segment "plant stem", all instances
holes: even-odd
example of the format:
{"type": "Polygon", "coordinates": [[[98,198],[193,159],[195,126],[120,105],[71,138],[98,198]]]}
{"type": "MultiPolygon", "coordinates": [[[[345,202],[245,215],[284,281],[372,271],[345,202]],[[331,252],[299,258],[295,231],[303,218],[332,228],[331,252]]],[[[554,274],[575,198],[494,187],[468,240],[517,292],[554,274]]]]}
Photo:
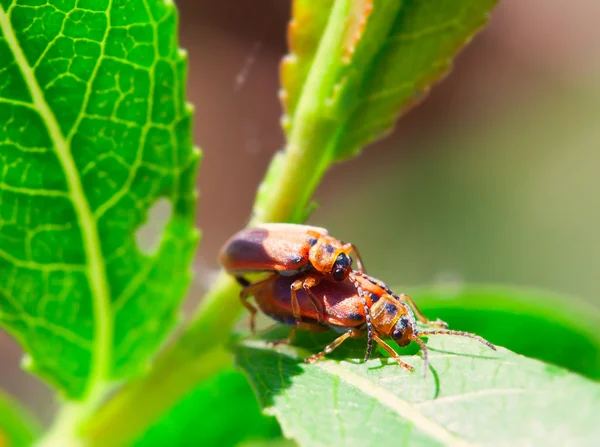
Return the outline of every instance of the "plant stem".
{"type": "Polygon", "coordinates": [[[76,447],[87,445],[81,437],[81,427],[84,422],[94,415],[111,389],[108,383],[104,384],[99,383],[94,389],[85,399],[78,401],[67,401],[63,403],[58,414],[51,427],[35,445],[39,447],[69,446],[76,447]]]}
{"type": "MultiPolygon", "coordinates": [[[[156,359],[149,374],[138,381],[125,386],[99,413],[85,430],[85,437],[95,445],[119,446],[128,442],[146,428],[166,409],[191,390],[197,383],[208,378],[231,362],[229,356],[226,363],[222,346],[227,340],[242,310],[238,297],[239,285],[228,275],[222,272],[215,284],[200,304],[191,322],[179,339],[156,359]]],[[[328,22],[292,121],[292,128],[286,149],[275,156],[256,201],[251,225],[271,221],[300,221],[304,219],[309,200],[332,159],[329,149],[336,138],[339,122],[329,115],[328,102],[334,90],[338,68],[341,63],[340,53],[343,41],[347,15],[352,0],[335,0],[328,22]]]]}
{"type": "Polygon", "coordinates": [[[171,407],[203,380],[209,379],[232,363],[232,356],[221,344],[213,349],[207,350],[191,359],[188,352],[179,348],[169,351],[168,361],[159,362],[150,375],[146,378],[127,386],[112,399],[84,428],[85,437],[91,446],[115,446],[128,445],[147,429],[165,410],[171,407]]]}
{"type": "Polygon", "coordinates": [[[0,447],[4,442],[8,445],[29,445],[38,437],[41,432],[41,426],[34,416],[29,413],[22,405],[9,395],[0,390],[0,447]]]}
{"type": "Polygon", "coordinates": [[[292,119],[292,125],[286,149],[275,158],[269,169],[264,186],[269,188],[261,188],[254,207],[254,214],[250,225],[265,222],[292,221],[299,222],[305,219],[309,201],[322,177],[329,166],[332,156],[329,150],[336,138],[338,129],[341,123],[339,117],[331,115],[329,104],[333,95],[339,67],[343,64],[341,60],[341,54],[347,17],[351,4],[351,0],[336,0],[332,8],[328,22],[300,97],[296,111],[292,119]]]}
{"type": "Polygon", "coordinates": [[[78,430],[81,424],[82,416],[89,416],[90,412],[85,403],[67,402],[61,406],[60,411],[51,428],[37,444],[36,442],[36,447],[51,447],[61,445],[75,447],[83,447],[85,444],[82,439],[78,430]]]}

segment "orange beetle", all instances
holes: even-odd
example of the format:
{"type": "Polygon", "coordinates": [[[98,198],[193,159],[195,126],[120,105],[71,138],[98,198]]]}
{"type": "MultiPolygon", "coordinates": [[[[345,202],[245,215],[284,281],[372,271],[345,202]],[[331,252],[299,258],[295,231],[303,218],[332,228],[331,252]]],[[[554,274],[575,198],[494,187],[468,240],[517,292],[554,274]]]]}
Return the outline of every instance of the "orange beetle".
{"type": "MultiPolygon", "coordinates": [[[[465,332],[445,329],[448,325],[438,320],[431,322],[420,313],[409,296],[395,294],[382,282],[364,274],[341,282],[323,281],[310,290],[321,303],[323,311],[323,323],[319,323],[318,315],[307,294],[302,289],[298,292],[297,297],[301,315],[300,323],[293,326],[289,341],[293,339],[296,327],[311,331],[321,331],[330,328],[343,333],[319,353],[308,357],[305,361],[313,363],[331,352],[349,338],[360,338],[366,334],[368,339],[365,360],[369,360],[373,340],[381,346],[404,368],[412,371],[414,367],[402,361],[400,357],[381,337],[390,337],[401,346],[407,346],[412,340],[420,344],[423,354],[425,372],[428,366],[428,348],[420,337],[432,335],[450,335],[472,338],[495,350],[495,346],[477,335],[465,332]],[[422,323],[442,327],[442,329],[420,330],[416,327],[415,314],[422,323]],[[412,303],[415,313],[411,309],[408,302],[412,303]]],[[[250,311],[251,327],[254,331],[254,320],[257,309],[248,302],[248,298],[252,295],[261,311],[277,321],[292,325],[297,322],[291,303],[290,285],[295,281],[295,277],[272,276],[263,283],[246,287],[242,294],[242,303],[250,311]]]]}
{"type": "MultiPolygon", "coordinates": [[[[317,321],[323,321],[323,310],[320,306],[321,302],[311,293],[311,288],[319,284],[323,277],[329,277],[336,281],[343,281],[351,274],[353,261],[350,255],[355,253],[358,272],[365,272],[356,247],[350,243],[345,243],[329,235],[326,229],[313,226],[282,223],[269,223],[241,230],[230,238],[221,249],[219,260],[222,266],[244,286],[250,284],[242,275],[254,272],[272,272],[284,276],[295,276],[295,280],[290,283],[291,303],[297,321],[300,322],[301,314],[296,294],[298,290],[304,289],[318,313],[317,321]]],[[[264,281],[271,281],[270,277],[264,281]]],[[[260,281],[257,286],[264,282],[260,281]]]]}

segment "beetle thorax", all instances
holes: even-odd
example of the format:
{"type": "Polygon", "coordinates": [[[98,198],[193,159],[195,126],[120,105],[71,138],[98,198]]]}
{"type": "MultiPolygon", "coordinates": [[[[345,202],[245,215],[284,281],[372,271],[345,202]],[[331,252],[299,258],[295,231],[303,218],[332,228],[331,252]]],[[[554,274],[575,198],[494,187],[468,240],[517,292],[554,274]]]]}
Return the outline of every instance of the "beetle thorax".
{"type": "Polygon", "coordinates": [[[391,296],[387,294],[385,294],[380,297],[378,301],[371,306],[370,310],[371,320],[376,330],[381,334],[390,335],[396,322],[402,316],[402,307],[400,303],[391,296]]]}
{"type": "Polygon", "coordinates": [[[321,236],[311,248],[309,252],[309,259],[314,268],[321,273],[328,274],[332,273],[332,270],[338,256],[343,251],[341,242],[334,238],[327,236],[321,236]]]}
{"type": "Polygon", "coordinates": [[[374,327],[380,334],[390,336],[396,340],[399,345],[403,346],[409,343],[415,328],[414,316],[404,303],[399,301],[390,295],[384,293],[377,302],[372,305],[370,309],[371,320],[374,327]]]}

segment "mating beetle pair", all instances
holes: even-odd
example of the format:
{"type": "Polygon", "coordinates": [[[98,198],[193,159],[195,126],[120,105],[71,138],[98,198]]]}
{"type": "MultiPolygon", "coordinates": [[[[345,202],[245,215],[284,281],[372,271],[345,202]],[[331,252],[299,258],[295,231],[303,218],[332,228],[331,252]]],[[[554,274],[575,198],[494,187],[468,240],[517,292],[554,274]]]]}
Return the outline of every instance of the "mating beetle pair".
{"type": "Polygon", "coordinates": [[[292,326],[290,342],[294,336],[296,328],[313,331],[332,329],[343,333],[321,352],[306,359],[307,362],[314,362],[331,352],[348,338],[356,338],[368,335],[365,361],[370,358],[373,340],[382,347],[405,369],[413,370],[412,366],[402,361],[399,356],[381,337],[390,337],[403,347],[414,341],[421,346],[426,372],[427,366],[427,348],[421,337],[429,335],[452,335],[472,338],[495,350],[494,346],[479,336],[461,331],[448,330],[444,322],[438,320],[431,322],[421,313],[408,295],[397,295],[382,282],[365,273],[356,248],[329,236],[324,228],[290,224],[266,224],[261,226],[242,230],[231,238],[222,249],[220,260],[223,265],[244,287],[240,295],[243,305],[251,312],[250,323],[254,332],[254,319],[257,309],[248,302],[248,297],[253,296],[259,308],[266,314],[275,320],[292,326]],[[267,278],[251,284],[241,275],[261,271],[273,272],[267,278]],[[440,328],[420,331],[416,326],[415,315],[419,322],[440,328]],[[351,252],[356,253],[358,270],[352,271],[351,252]]]}
{"type": "Polygon", "coordinates": [[[236,277],[241,284],[247,285],[247,281],[241,275],[253,272],[271,271],[282,276],[299,276],[290,286],[290,298],[295,318],[299,322],[301,318],[297,295],[297,290],[304,289],[318,313],[318,321],[323,322],[323,313],[322,302],[311,292],[311,288],[319,284],[322,279],[328,277],[336,281],[343,281],[351,274],[353,261],[349,254],[355,252],[358,272],[364,272],[360,257],[354,245],[344,243],[328,235],[327,229],[312,226],[280,223],[273,223],[245,229],[237,233],[226,243],[221,252],[220,261],[224,268],[236,277]]]}

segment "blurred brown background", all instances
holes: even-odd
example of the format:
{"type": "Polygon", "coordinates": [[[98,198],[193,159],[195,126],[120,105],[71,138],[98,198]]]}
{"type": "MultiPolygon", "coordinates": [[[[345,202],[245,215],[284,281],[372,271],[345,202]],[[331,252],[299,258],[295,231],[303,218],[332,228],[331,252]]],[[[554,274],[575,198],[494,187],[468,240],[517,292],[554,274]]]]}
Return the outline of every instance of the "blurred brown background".
{"type": "MultiPolygon", "coordinates": [[[[425,102],[402,119],[393,135],[367,148],[360,157],[333,168],[316,194],[321,207],[311,216],[312,223],[329,228],[332,234],[357,244],[371,273],[410,292],[411,285],[444,281],[486,282],[536,286],[580,297],[600,307],[600,174],[600,3],[596,0],[528,0],[503,0],[493,14],[490,26],[461,53],[450,76],[437,87],[425,102]]],[[[282,0],[237,0],[233,2],[181,0],[181,44],[189,53],[188,99],[195,105],[195,140],[205,153],[199,176],[200,197],[198,223],[204,234],[197,258],[197,275],[190,298],[197,301],[214,275],[218,248],[231,234],[246,225],[256,189],[273,153],[285,144],[279,125],[281,110],[277,98],[279,60],[285,51],[285,31],[290,4],[282,0]]],[[[19,371],[20,353],[15,343],[0,333],[0,386],[34,407],[36,413],[47,418],[51,408],[49,393],[35,380],[19,371]]]]}

